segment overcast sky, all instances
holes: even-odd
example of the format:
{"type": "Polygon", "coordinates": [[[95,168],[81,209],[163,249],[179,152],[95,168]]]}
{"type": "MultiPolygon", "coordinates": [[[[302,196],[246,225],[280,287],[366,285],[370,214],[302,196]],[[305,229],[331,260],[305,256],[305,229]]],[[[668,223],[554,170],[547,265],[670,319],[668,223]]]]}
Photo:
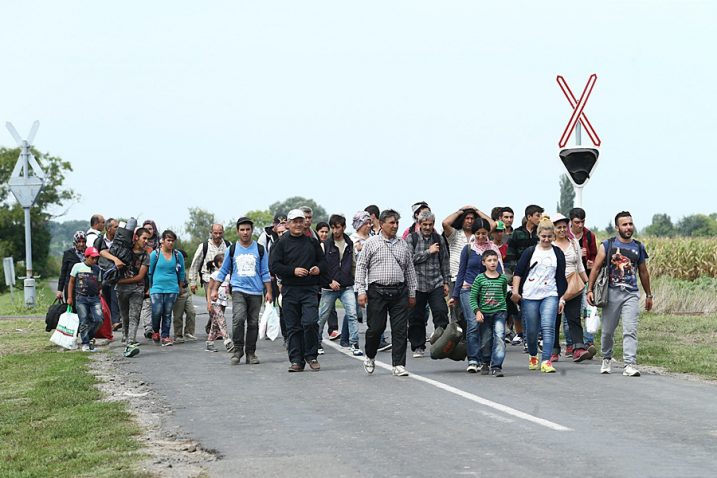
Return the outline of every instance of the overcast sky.
{"type": "MultiPolygon", "coordinates": [[[[558,158],[558,140],[572,112],[554,79],[561,73],[578,96],[592,72],[599,76],[585,112],[602,140],[600,160],[583,196],[589,224],[604,227],[620,209],[631,210],[638,227],[648,225],[654,213],[666,212],[676,219],[687,214],[716,211],[714,151],[709,145],[717,126],[717,2],[661,1],[628,2],[326,1],[264,1],[151,2],[5,1],[0,8],[3,71],[0,92],[0,122],[12,121],[23,136],[37,118],[41,123],[35,146],[73,163],[66,184],[82,196],[61,219],[86,219],[93,213],[156,219],[160,227],[182,228],[189,207],[203,207],[226,221],[294,195],[312,197],[329,211],[350,215],[371,203],[400,210],[408,223],[411,203],[425,199],[440,218],[469,202],[487,211],[495,205],[510,205],[518,212],[531,202],[555,211],[563,167],[558,158]]],[[[15,146],[4,127],[0,132],[0,145],[15,146]]]]}

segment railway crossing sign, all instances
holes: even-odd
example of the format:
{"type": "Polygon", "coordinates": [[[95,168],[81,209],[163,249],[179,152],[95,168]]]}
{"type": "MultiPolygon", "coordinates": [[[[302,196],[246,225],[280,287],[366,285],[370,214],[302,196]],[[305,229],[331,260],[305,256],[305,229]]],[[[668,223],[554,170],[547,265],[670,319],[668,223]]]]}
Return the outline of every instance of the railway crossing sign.
{"type": "Polygon", "coordinates": [[[35,136],[39,127],[39,122],[35,120],[26,140],[22,139],[13,125],[9,122],[6,123],[6,127],[21,148],[21,153],[8,181],[9,187],[20,205],[24,208],[31,208],[44,184],[45,178],[45,174],[37,161],[31,151],[31,147],[35,136]]]}
{"type": "Polygon", "coordinates": [[[573,109],[573,112],[567,125],[559,141],[559,147],[563,149],[566,145],[569,137],[575,129],[578,120],[587,133],[594,145],[598,147],[601,145],[601,141],[584,112],[584,109],[590,95],[597,79],[597,74],[591,74],[579,100],[576,99],[570,88],[564,78],[560,75],[557,76],[557,82],[568,101],[573,109]]]}

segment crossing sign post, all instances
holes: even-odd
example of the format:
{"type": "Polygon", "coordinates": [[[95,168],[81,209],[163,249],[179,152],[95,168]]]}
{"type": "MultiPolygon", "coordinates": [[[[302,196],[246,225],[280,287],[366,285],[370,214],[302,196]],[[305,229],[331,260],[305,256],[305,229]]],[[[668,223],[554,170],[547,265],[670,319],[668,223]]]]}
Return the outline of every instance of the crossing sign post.
{"type": "Polygon", "coordinates": [[[558,143],[560,149],[559,156],[567,170],[576,193],[576,207],[582,207],[582,195],[583,189],[597,164],[599,153],[598,148],[602,142],[584,112],[585,107],[596,82],[597,74],[591,74],[579,99],[576,98],[564,78],[558,74],[557,82],[573,110],[572,114],[558,143]],[[589,148],[581,147],[581,136],[582,128],[584,128],[595,148],[589,148]],[[575,130],[576,148],[566,148],[569,137],[575,130]]]}
{"type": "Polygon", "coordinates": [[[6,122],[6,127],[22,150],[8,182],[10,189],[18,202],[24,208],[25,228],[26,276],[24,280],[24,296],[25,306],[35,306],[35,281],[33,276],[32,255],[31,224],[30,211],[36,200],[45,182],[45,175],[31,151],[33,141],[39,127],[39,121],[35,121],[32,126],[27,138],[23,140],[10,122],[6,122]]]}

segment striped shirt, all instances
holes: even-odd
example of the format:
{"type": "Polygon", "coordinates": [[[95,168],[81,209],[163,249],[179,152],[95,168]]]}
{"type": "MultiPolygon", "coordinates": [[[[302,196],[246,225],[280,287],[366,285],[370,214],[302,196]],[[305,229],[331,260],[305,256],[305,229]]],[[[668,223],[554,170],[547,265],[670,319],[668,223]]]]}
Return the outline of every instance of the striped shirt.
{"type": "Polygon", "coordinates": [[[496,278],[487,277],[484,272],[476,277],[471,287],[470,297],[470,305],[475,314],[478,309],[484,314],[492,314],[503,311],[507,311],[507,305],[506,301],[508,281],[505,275],[501,274],[496,278]]]}
{"type": "Polygon", "coordinates": [[[355,282],[358,286],[358,294],[365,294],[367,285],[373,284],[384,285],[392,285],[402,283],[407,283],[409,297],[415,297],[417,285],[417,280],[410,249],[404,240],[396,237],[387,240],[382,234],[371,237],[365,242],[357,260],[355,282]]]}

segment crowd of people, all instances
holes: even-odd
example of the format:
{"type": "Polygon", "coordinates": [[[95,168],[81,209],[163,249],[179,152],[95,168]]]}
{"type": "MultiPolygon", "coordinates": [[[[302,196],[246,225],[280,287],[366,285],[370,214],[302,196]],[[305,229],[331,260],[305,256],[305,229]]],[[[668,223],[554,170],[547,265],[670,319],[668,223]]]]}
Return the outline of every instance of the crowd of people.
{"type": "Polygon", "coordinates": [[[196,339],[193,296],[201,288],[207,298],[206,351],[217,352],[215,341],[221,340],[233,363],[260,364],[257,352],[261,308],[275,306],[280,313],[281,330],[290,363],[288,372],[320,371],[318,356],[323,354],[324,329],[328,323],[327,339],[336,340],[353,355],[362,358],[366,373],[374,373],[377,352],[391,350],[393,376],[407,376],[406,359],[409,345],[413,358],[425,357],[426,349],[451,322],[459,323],[466,345],[467,372],[502,377],[506,345],[524,347],[530,369],[552,374],[562,356],[580,362],[593,359],[598,351],[582,323],[598,292],[608,300],[602,304],[601,373],[611,373],[615,329],[622,318],[624,375],[637,377],[637,329],[639,310],[638,278],[646,295],[645,308],[651,310],[652,299],[645,247],[632,237],[635,229],[629,211],[615,215],[616,236],[598,244],[595,234],[585,227],[585,210],[574,207],[567,217],[559,213],[547,215],[539,205],[526,206],[521,226],[513,227],[515,213],[511,207],[496,207],[488,214],[469,204],[443,218],[440,233],[436,227],[436,216],[425,201],[412,204],[413,222],[399,234],[400,213],[371,205],[351,216],[352,235],[347,233],[347,217],[335,213],[312,229],[313,211],[305,206],[279,215],[254,239],[258,224],[246,216],[236,222],[237,242],[225,241],[223,225],[212,224],[209,239],[198,246],[189,263],[187,254],[174,248],[177,236],[171,229],[160,232],[152,219],[137,227],[98,215],[92,216],[89,230],[74,233],[73,247],[64,252],[57,295],[75,308],[80,320],[81,350],[93,352],[93,333],[102,321],[100,296],[109,304],[114,329],[121,332],[126,357],[139,354],[138,331],[142,325],[145,338],[164,347],[196,339]],[[113,245],[125,231],[132,240],[131,248],[121,255],[113,245]],[[223,315],[229,302],[232,306],[231,332],[223,315]],[[344,317],[340,328],[336,311],[337,300],[343,305],[344,317]],[[367,328],[362,350],[358,324],[365,321],[367,328]],[[427,339],[428,319],[432,319],[434,333],[427,339]],[[562,350],[560,338],[561,326],[567,346],[562,350]],[[389,322],[391,341],[385,336],[389,322]]]}

